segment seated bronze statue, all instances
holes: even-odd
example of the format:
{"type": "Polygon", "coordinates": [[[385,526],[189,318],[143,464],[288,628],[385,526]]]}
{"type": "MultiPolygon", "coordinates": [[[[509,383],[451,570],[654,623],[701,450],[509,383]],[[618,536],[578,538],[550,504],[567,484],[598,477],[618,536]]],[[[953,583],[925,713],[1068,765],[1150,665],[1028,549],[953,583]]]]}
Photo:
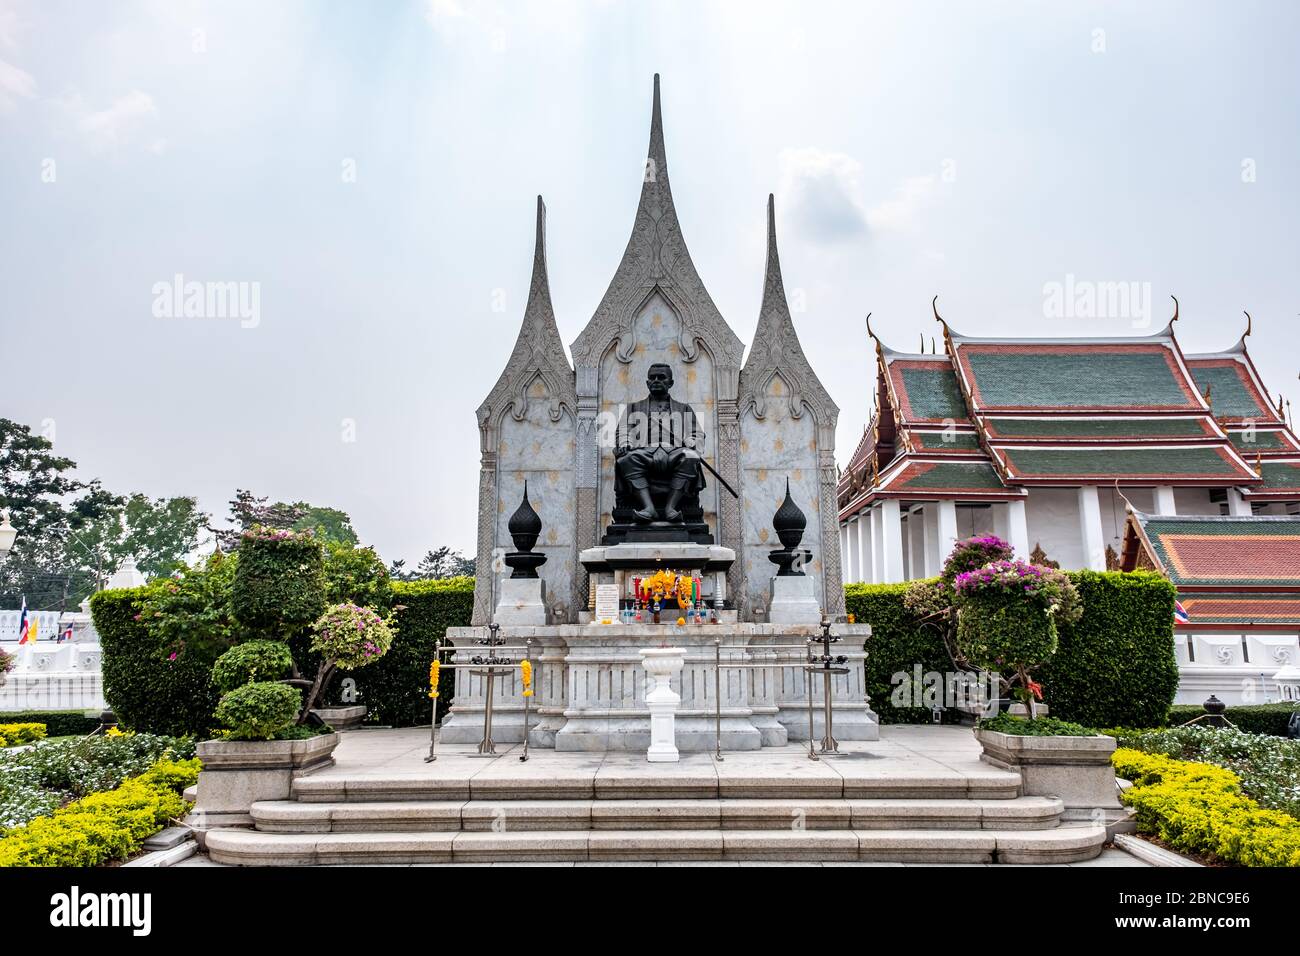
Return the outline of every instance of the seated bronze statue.
{"type": "Polygon", "coordinates": [[[705,485],[701,456],[705,436],[690,405],[670,398],[670,390],[674,381],[672,367],[658,362],[649,368],[647,380],[648,397],[627,406],[618,424],[615,454],[615,486],[616,508],[630,509],[636,522],[647,523],[659,520],[675,523],[684,521],[684,511],[699,511],[698,498],[705,485]]]}

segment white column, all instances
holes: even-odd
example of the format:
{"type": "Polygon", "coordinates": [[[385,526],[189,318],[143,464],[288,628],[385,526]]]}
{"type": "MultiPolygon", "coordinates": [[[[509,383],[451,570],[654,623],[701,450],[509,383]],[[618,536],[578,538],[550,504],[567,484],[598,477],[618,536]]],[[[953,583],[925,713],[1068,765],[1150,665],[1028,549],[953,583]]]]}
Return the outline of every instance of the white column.
{"type": "Polygon", "coordinates": [[[1154,497],[1156,515],[1177,515],[1175,501],[1174,490],[1173,486],[1156,486],[1154,497]]]}
{"type": "Polygon", "coordinates": [[[1102,521],[1097,490],[1096,486],[1080,486],[1078,490],[1078,497],[1080,528],[1080,536],[1084,558],[1084,568],[1099,571],[1106,570],[1105,549],[1105,537],[1102,521]]]}
{"type": "Polygon", "coordinates": [[[903,582],[904,578],[901,513],[898,499],[886,499],[881,503],[882,573],[883,581],[887,583],[903,582]]]}
{"type": "Polygon", "coordinates": [[[1236,487],[1227,489],[1227,497],[1230,516],[1239,516],[1250,517],[1254,514],[1250,504],[1236,487]]]}
{"type": "Polygon", "coordinates": [[[940,560],[946,560],[958,538],[958,531],[956,509],[956,502],[952,500],[942,500],[938,503],[937,516],[937,532],[940,560]]]}
{"type": "Polygon", "coordinates": [[[858,557],[860,572],[862,582],[870,583],[874,580],[872,568],[873,567],[871,534],[871,524],[869,513],[863,512],[860,516],[858,548],[858,557]]]}
{"type": "Polygon", "coordinates": [[[873,583],[883,583],[887,580],[884,575],[884,545],[882,507],[878,504],[872,507],[870,514],[870,530],[872,553],[872,559],[871,566],[873,583]]]}
{"type": "Polygon", "coordinates": [[[909,512],[908,522],[909,530],[908,553],[909,557],[908,568],[908,579],[918,579],[926,576],[925,566],[926,560],[926,544],[924,524],[924,512],[919,508],[914,508],[909,512]]]}
{"type": "Polygon", "coordinates": [[[1006,540],[1013,546],[1015,558],[1027,561],[1031,550],[1028,540],[1026,509],[1026,502],[1023,498],[1007,502],[1006,511],[1008,528],[1006,540]]]}
{"type": "Polygon", "coordinates": [[[849,546],[848,553],[849,581],[854,582],[859,582],[863,580],[859,559],[859,537],[861,533],[861,525],[860,516],[856,515],[848,518],[848,528],[849,546]]]}
{"type": "Polygon", "coordinates": [[[938,521],[936,515],[938,508],[937,502],[927,502],[924,511],[925,558],[925,573],[928,578],[936,576],[942,571],[943,557],[939,553],[938,521]]]}
{"type": "Polygon", "coordinates": [[[848,524],[846,521],[839,525],[840,548],[841,562],[841,577],[843,583],[851,583],[850,568],[850,559],[848,524]]]}

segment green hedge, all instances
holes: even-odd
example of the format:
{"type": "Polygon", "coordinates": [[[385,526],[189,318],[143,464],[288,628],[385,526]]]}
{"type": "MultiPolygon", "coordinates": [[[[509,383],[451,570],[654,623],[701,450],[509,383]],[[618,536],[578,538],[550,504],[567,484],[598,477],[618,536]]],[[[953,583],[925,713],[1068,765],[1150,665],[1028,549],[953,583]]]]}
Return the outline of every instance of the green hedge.
{"type": "Polygon", "coordinates": [[[27,723],[40,723],[46,725],[48,737],[81,736],[94,732],[100,725],[98,717],[89,717],[79,710],[71,711],[38,711],[0,712],[0,724],[27,723]]]}
{"type": "Polygon", "coordinates": [[[856,622],[870,624],[873,632],[867,643],[866,688],[872,706],[882,723],[930,723],[931,711],[918,707],[894,707],[890,700],[894,687],[891,678],[895,673],[904,672],[910,675],[919,662],[923,674],[930,671],[945,672],[953,670],[953,665],[943,645],[940,634],[934,627],[918,624],[902,603],[907,584],[850,584],[845,586],[846,611],[855,615],[856,622]]]}
{"type": "MultiPolygon", "coordinates": [[[[1095,727],[1126,726],[1149,727],[1163,726],[1178,685],[1178,669],[1173,653],[1173,605],[1176,589],[1164,578],[1154,573],[1069,572],[1084,605],[1083,617],[1077,624],[1060,626],[1058,653],[1037,673],[1053,717],[1095,727]]],[[[911,672],[918,662],[923,672],[953,670],[938,630],[916,623],[902,606],[906,584],[876,585],[851,584],[846,587],[846,608],[859,622],[873,625],[873,636],[868,640],[867,687],[873,707],[884,723],[930,721],[929,711],[918,708],[894,708],[890,702],[893,673],[911,672]]]]}
{"type": "Polygon", "coordinates": [[[1061,628],[1057,654],[1040,670],[1040,682],[1053,716],[1095,727],[1129,726],[1155,727],[1164,725],[1178,686],[1179,674],[1173,648],[1174,587],[1164,576],[1148,572],[1131,573],[1080,571],[1069,573],[1085,609],[1081,621],[1061,628]]]}
{"type": "MultiPolygon", "coordinates": [[[[447,627],[469,625],[473,604],[474,579],[468,576],[448,579],[392,582],[392,595],[397,633],[389,652],[375,663],[355,672],[341,675],[355,679],[363,703],[368,707],[367,722],[397,726],[412,726],[429,723],[431,701],[428,695],[428,674],[435,640],[444,639],[447,627]]],[[[455,671],[444,669],[440,681],[439,714],[445,713],[451,702],[455,671]]]]}
{"type": "MultiPolygon", "coordinates": [[[[1281,737],[1286,737],[1288,721],[1297,710],[1297,705],[1283,703],[1229,706],[1223,715],[1241,731],[1281,737]]],[[[1181,725],[1206,713],[1201,705],[1175,705],[1171,710],[1168,722],[1171,726],[1181,725]]]]}
{"type": "Polygon", "coordinates": [[[183,653],[171,661],[172,645],[155,640],[139,617],[149,586],[100,592],[91,598],[91,612],[103,651],[102,666],[105,697],[121,724],[129,729],[170,736],[205,735],[215,724],[213,714],[219,695],[211,680],[212,660],[202,653],[183,653]]]}

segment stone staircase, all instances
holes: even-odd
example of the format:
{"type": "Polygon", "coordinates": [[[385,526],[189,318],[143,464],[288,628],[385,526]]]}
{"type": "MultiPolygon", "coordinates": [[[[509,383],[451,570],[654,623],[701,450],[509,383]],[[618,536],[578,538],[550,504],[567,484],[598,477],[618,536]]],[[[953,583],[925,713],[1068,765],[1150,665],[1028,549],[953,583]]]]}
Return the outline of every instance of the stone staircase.
{"type": "Polygon", "coordinates": [[[242,865],[291,865],[593,861],[798,860],[969,863],[1069,863],[1095,858],[1106,839],[1105,826],[1062,824],[1062,802],[1054,797],[1021,796],[1019,774],[983,766],[957,773],[891,771],[857,775],[791,772],[757,762],[726,773],[567,772],[497,775],[472,772],[349,775],[327,772],[297,779],[291,799],[253,804],[254,829],[213,829],[206,834],[206,848],[213,862],[242,865]]]}

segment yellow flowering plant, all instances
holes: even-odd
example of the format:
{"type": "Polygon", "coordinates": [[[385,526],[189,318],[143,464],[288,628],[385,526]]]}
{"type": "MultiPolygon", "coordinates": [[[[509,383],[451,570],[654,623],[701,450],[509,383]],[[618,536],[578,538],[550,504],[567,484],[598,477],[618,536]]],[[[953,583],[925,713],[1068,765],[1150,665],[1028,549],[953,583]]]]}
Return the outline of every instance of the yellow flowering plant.
{"type": "Polygon", "coordinates": [[[428,697],[436,700],[439,696],[438,690],[440,674],[440,661],[435,658],[430,664],[429,673],[430,690],[428,697]]]}
{"type": "Polygon", "coordinates": [[[527,697],[533,696],[532,685],[532,665],[530,661],[526,659],[520,662],[520,669],[522,688],[522,696],[527,697]]]}

